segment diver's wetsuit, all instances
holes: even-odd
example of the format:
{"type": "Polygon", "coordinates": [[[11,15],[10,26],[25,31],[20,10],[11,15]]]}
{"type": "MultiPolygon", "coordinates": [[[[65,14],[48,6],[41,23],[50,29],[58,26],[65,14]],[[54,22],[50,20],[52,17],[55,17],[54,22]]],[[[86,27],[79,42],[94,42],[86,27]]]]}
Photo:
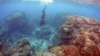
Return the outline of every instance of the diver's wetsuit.
{"type": "Polygon", "coordinates": [[[41,26],[45,25],[45,16],[46,4],[45,7],[42,12],[40,23],[40,27],[41,26]]]}

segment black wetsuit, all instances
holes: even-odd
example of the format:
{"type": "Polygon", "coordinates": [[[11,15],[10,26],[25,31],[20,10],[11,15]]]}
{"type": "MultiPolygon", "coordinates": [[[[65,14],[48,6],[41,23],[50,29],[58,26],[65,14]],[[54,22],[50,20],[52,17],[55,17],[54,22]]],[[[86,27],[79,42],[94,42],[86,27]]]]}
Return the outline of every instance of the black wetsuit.
{"type": "Polygon", "coordinates": [[[42,12],[40,23],[40,27],[41,26],[45,25],[45,15],[46,5],[42,12]]]}

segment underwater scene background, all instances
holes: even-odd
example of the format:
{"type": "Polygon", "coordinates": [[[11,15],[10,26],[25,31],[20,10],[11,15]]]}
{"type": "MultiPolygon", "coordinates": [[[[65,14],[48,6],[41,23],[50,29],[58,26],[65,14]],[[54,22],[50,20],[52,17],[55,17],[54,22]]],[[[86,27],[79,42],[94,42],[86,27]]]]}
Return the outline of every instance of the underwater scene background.
{"type": "Polygon", "coordinates": [[[0,0],[0,56],[100,56],[100,17],[100,1],[98,0],[53,0],[55,1],[51,0],[53,2],[51,3],[48,2],[49,0],[11,0],[0,0]],[[41,1],[45,1],[43,2],[41,1]],[[46,1],[46,4],[45,2],[46,1]]]}

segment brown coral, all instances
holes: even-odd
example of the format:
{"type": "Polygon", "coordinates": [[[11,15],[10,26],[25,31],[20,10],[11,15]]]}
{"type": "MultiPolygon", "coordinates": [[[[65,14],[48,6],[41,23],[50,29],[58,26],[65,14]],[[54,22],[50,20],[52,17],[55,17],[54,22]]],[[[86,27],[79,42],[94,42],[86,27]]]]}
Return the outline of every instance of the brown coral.
{"type": "Polygon", "coordinates": [[[79,51],[77,47],[73,45],[60,45],[62,46],[58,46],[50,49],[50,53],[51,52],[57,55],[58,56],[79,56],[79,51]]]}
{"type": "Polygon", "coordinates": [[[72,44],[78,47],[78,48],[80,52],[81,56],[99,56],[100,54],[100,48],[97,46],[100,46],[99,43],[100,45],[100,37],[99,39],[100,35],[100,23],[97,21],[93,19],[80,16],[70,16],[68,17],[67,18],[67,19],[63,25],[62,25],[60,34],[59,38],[61,39],[61,43],[64,44],[69,43],[67,44],[72,44]]]}

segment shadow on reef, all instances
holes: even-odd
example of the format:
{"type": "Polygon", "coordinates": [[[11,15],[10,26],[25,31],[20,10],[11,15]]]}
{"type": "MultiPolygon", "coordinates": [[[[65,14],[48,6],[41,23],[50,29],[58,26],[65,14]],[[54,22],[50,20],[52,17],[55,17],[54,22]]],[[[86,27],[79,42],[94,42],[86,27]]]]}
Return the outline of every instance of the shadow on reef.
{"type": "Polygon", "coordinates": [[[11,46],[11,43],[15,42],[16,40],[21,39],[19,38],[24,36],[24,35],[28,36],[26,35],[31,35],[33,28],[34,30],[34,25],[29,23],[29,20],[27,16],[26,17],[26,13],[18,11],[14,11],[16,12],[13,12],[6,17],[5,20],[5,22],[2,26],[1,24],[0,31],[0,38],[2,41],[0,41],[6,44],[7,42],[9,46],[10,44],[11,46]],[[16,39],[16,37],[17,37],[17,38],[16,39]],[[4,40],[2,40],[2,39],[3,39],[4,40]]]}
{"type": "Polygon", "coordinates": [[[22,12],[21,12],[15,11],[17,12],[14,12],[9,15],[8,16],[5,20],[6,20],[6,25],[8,29],[8,33],[11,34],[13,34],[11,33],[18,31],[16,32],[20,32],[24,34],[28,34],[32,32],[31,29],[32,31],[31,27],[32,29],[32,25],[28,22],[30,22],[28,17],[27,17],[26,13],[22,12]]]}
{"type": "Polygon", "coordinates": [[[13,13],[9,15],[6,19],[5,24],[0,27],[0,56],[100,56],[100,27],[100,23],[94,19],[81,16],[68,16],[65,21],[61,26],[59,30],[58,28],[56,32],[56,28],[51,27],[46,25],[42,27],[36,27],[35,29],[34,24],[29,24],[30,21],[26,15],[25,13],[21,12],[14,12],[14,15],[13,13]],[[32,35],[30,36],[26,36],[30,38],[29,39],[24,37],[27,37],[22,35],[32,35]],[[14,44],[10,44],[11,43],[12,43],[14,44]],[[10,47],[8,46],[10,45],[10,47]],[[58,31],[60,32],[57,32],[58,31]]]}

